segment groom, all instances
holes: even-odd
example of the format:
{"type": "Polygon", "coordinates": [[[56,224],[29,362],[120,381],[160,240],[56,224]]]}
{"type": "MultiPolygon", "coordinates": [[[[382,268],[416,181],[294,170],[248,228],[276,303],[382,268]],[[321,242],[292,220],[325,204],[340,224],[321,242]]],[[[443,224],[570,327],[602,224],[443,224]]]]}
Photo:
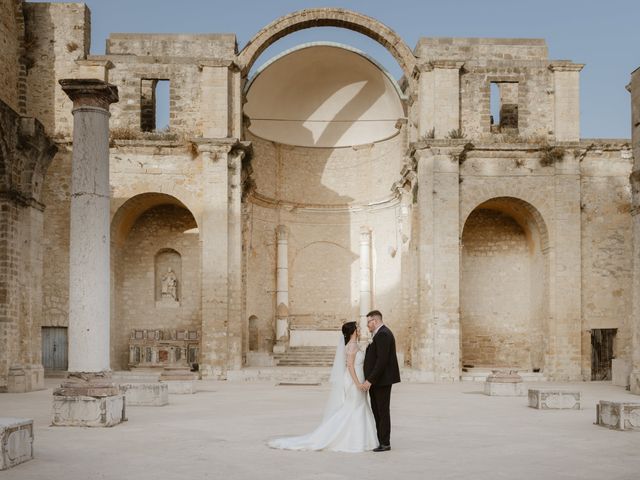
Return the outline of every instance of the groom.
{"type": "Polygon", "coordinates": [[[369,391],[373,413],[375,418],[379,446],[372,451],[376,452],[390,451],[390,433],[391,427],[389,406],[392,384],[400,382],[399,368],[396,353],[395,340],[391,330],[384,325],[381,312],[376,309],[367,314],[367,326],[372,335],[372,343],[367,347],[364,362],[364,369],[365,381],[362,387],[363,391],[369,391]]]}

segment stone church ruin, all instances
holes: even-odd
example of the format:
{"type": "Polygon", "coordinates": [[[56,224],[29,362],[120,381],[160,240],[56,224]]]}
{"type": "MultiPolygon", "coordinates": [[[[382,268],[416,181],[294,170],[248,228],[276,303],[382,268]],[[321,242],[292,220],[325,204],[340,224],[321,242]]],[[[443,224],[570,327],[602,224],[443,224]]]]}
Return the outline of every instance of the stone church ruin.
{"type": "Polygon", "coordinates": [[[111,34],[104,55],[89,54],[90,14],[85,4],[0,0],[1,24],[0,129],[1,191],[0,392],[42,389],[45,370],[95,373],[143,368],[187,367],[205,378],[224,378],[247,367],[323,365],[332,355],[336,331],[344,321],[361,320],[370,309],[380,309],[397,336],[399,356],[411,378],[432,382],[458,381],[465,372],[496,367],[519,370],[554,380],[601,380],[619,376],[640,394],[640,71],[632,73],[633,141],[580,138],[579,81],[582,64],[550,59],[543,39],[421,38],[413,49],[380,21],[346,9],[322,8],[291,13],[264,27],[241,49],[234,34],[111,34]],[[270,59],[261,54],[280,38],[299,30],[326,26],[353,30],[385,46],[401,67],[403,78],[395,79],[373,59],[349,46],[327,42],[304,44],[270,59]],[[156,130],[156,91],[160,82],[169,82],[170,122],[167,131],[156,130]],[[498,95],[500,115],[490,114],[491,95],[498,95]]]}

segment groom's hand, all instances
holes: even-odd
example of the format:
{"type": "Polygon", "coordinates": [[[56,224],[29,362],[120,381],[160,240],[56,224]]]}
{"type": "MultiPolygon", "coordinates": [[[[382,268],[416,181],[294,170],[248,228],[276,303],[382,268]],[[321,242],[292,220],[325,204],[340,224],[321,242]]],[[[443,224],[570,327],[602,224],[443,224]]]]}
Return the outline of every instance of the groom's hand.
{"type": "Polygon", "coordinates": [[[367,379],[362,385],[361,390],[362,388],[362,391],[366,392],[370,389],[371,385],[371,384],[367,379]]]}

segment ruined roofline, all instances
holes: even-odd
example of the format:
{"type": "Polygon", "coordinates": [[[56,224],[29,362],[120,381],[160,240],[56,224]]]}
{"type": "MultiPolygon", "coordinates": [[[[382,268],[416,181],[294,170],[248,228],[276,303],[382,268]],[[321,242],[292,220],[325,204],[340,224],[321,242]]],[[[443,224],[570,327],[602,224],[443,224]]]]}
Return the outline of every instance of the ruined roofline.
{"type": "Polygon", "coordinates": [[[548,48],[545,40],[537,38],[494,38],[472,37],[421,37],[418,41],[414,50],[416,57],[433,59],[438,58],[469,60],[467,59],[481,59],[486,60],[499,59],[522,60],[548,60],[548,48]]]}
{"type": "Polygon", "coordinates": [[[117,55],[123,55],[180,57],[184,56],[230,58],[235,58],[237,51],[237,42],[235,34],[189,34],[183,33],[167,34],[145,33],[112,33],[106,41],[106,54],[117,55]]]}

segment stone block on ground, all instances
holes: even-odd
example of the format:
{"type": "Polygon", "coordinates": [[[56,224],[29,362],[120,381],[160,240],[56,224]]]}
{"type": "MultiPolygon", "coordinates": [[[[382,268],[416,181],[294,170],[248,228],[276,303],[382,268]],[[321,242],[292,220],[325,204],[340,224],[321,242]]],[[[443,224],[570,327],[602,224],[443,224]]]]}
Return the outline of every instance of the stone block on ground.
{"type": "Polygon", "coordinates": [[[120,390],[125,396],[127,406],[163,406],[168,404],[168,395],[169,391],[167,383],[156,382],[154,383],[128,383],[119,385],[120,390]]]}
{"type": "Polygon", "coordinates": [[[577,391],[562,390],[545,388],[546,389],[529,389],[528,394],[529,406],[533,408],[546,410],[551,409],[567,409],[580,410],[581,406],[581,392],[577,391]]]}
{"type": "Polygon", "coordinates": [[[198,375],[192,372],[186,367],[165,367],[160,377],[160,382],[167,384],[169,394],[191,394],[195,393],[195,381],[198,377],[198,375]]]}
{"type": "Polygon", "coordinates": [[[487,377],[484,386],[484,391],[485,395],[494,396],[525,396],[527,392],[526,386],[523,382],[521,377],[516,373],[512,371],[508,372],[494,370],[492,374],[487,377]]]}
{"type": "Polygon", "coordinates": [[[12,393],[22,393],[39,390],[43,390],[45,388],[44,381],[44,368],[40,365],[14,365],[10,367],[7,378],[7,392],[12,393]]]}
{"type": "Polygon", "coordinates": [[[98,397],[78,395],[54,395],[53,400],[53,409],[52,424],[56,426],[110,427],[118,424],[126,420],[125,411],[125,398],[124,394],[117,394],[108,396],[98,397]]]}
{"type": "Polygon", "coordinates": [[[605,401],[601,400],[596,407],[596,424],[602,426],[617,430],[626,431],[640,431],[640,403],[605,401]]]}
{"type": "Polygon", "coordinates": [[[29,419],[0,417],[0,471],[5,470],[19,464],[27,461],[33,458],[33,420],[29,419]]]}

